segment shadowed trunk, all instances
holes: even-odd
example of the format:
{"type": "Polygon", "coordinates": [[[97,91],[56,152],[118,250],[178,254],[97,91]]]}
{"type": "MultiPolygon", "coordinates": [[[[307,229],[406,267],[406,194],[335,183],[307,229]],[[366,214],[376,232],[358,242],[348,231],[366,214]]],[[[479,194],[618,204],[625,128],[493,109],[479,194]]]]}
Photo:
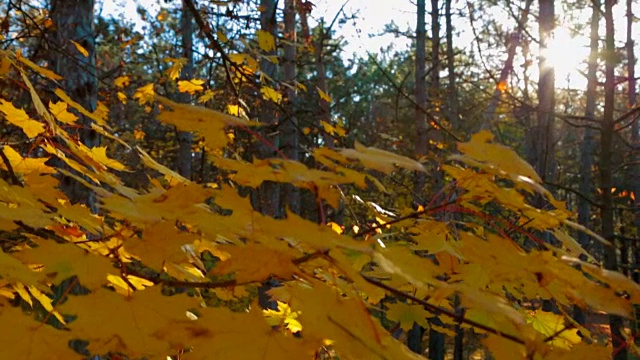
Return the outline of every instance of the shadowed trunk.
{"type": "MultiPolygon", "coordinates": [[[[51,5],[51,18],[55,26],[50,35],[50,45],[56,49],[50,49],[52,69],[64,78],[61,82],[64,91],[75,101],[91,112],[96,111],[98,84],[96,66],[95,37],[93,26],[94,0],[52,0],[51,5]],[[84,55],[73,45],[72,40],[78,44],[87,51],[88,55],[84,55]]],[[[82,203],[87,205],[93,213],[97,213],[95,194],[74,180],[65,177],[61,184],[61,188],[73,203],[82,203]]],[[[100,138],[97,132],[91,129],[92,120],[84,115],[77,113],[79,117],[77,124],[81,126],[78,132],[80,141],[89,148],[99,146],[100,138]]]]}

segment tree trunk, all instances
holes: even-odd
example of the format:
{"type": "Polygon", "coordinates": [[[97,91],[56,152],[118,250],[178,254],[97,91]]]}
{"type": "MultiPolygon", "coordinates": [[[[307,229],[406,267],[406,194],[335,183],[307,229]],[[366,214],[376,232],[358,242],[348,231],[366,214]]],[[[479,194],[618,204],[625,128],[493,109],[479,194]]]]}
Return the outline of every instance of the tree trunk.
{"type": "Polygon", "coordinates": [[[553,67],[546,63],[545,55],[552,37],[552,33],[555,27],[555,15],[554,0],[539,0],[539,31],[540,47],[538,93],[538,107],[536,115],[536,123],[531,130],[533,135],[527,138],[532,142],[529,148],[528,159],[540,176],[543,181],[548,180],[553,176],[553,154],[555,143],[553,136],[553,114],[555,106],[555,76],[553,67]]]}
{"type": "MultiPolygon", "coordinates": [[[[324,41],[331,39],[331,28],[325,31],[324,26],[324,21],[321,20],[320,25],[321,29],[318,41],[314,45],[314,53],[317,76],[317,87],[326,94],[329,93],[327,85],[325,64],[323,58],[324,41]]],[[[322,135],[323,145],[330,148],[334,148],[333,137],[325,131],[321,124],[321,121],[331,122],[331,116],[330,103],[324,99],[320,98],[320,112],[317,123],[322,135]]]]}
{"type": "MultiPolygon", "coordinates": [[[[194,75],[193,52],[193,35],[195,27],[192,14],[183,0],[181,19],[181,32],[183,53],[182,56],[187,59],[182,71],[182,79],[187,80],[191,80],[194,75]]],[[[176,160],[176,168],[179,174],[188,179],[192,179],[192,147],[193,137],[192,133],[188,132],[177,131],[178,152],[176,160]]],[[[188,102],[192,99],[188,93],[181,93],[179,96],[179,101],[184,103],[188,102]]]]}
{"type": "MultiPolygon", "coordinates": [[[[427,136],[427,121],[425,112],[427,100],[426,89],[426,0],[417,0],[416,52],[415,63],[415,100],[416,104],[415,111],[416,130],[415,151],[415,156],[420,159],[427,154],[428,139],[427,136]]],[[[418,354],[422,354],[422,339],[425,329],[414,323],[413,327],[409,331],[407,335],[407,345],[410,350],[418,354]]],[[[422,191],[426,178],[425,174],[421,172],[416,172],[414,182],[414,202],[419,205],[422,201],[422,191]]]]}
{"type": "MultiPolygon", "coordinates": [[[[283,70],[284,74],[283,82],[293,84],[296,78],[296,57],[297,53],[296,46],[296,0],[285,0],[284,17],[284,37],[287,42],[284,46],[283,70]]],[[[298,122],[293,114],[296,106],[296,94],[293,86],[286,88],[286,97],[290,115],[281,123],[282,139],[282,149],[287,158],[295,161],[299,160],[299,145],[298,122]]],[[[291,184],[284,184],[283,189],[283,199],[284,203],[293,212],[299,214],[301,209],[301,201],[299,189],[291,184]]]]}
{"type": "MultiPolygon", "coordinates": [[[[275,105],[265,100],[259,112],[259,122],[266,126],[260,135],[269,143],[264,143],[258,138],[254,144],[254,149],[253,153],[260,159],[271,158],[275,157],[276,153],[275,149],[279,148],[279,137],[276,128],[278,122],[278,118],[275,105]]],[[[256,210],[263,214],[278,218],[282,216],[280,202],[281,184],[270,182],[264,182],[252,195],[252,202],[256,210]]],[[[277,22],[276,20],[277,0],[260,0],[261,13],[260,18],[261,29],[268,32],[277,40],[277,22]]],[[[260,72],[272,79],[276,79],[277,69],[277,65],[265,58],[260,59],[260,72]]],[[[266,56],[277,56],[275,48],[271,51],[264,52],[266,56]]]]}
{"type": "Polygon", "coordinates": [[[447,99],[448,120],[453,127],[459,127],[459,104],[457,84],[457,79],[455,71],[455,60],[453,38],[453,33],[454,29],[452,23],[452,17],[451,8],[453,0],[446,0],[445,5],[446,36],[447,52],[448,87],[447,99]]]}
{"type": "MultiPolygon", "coordinates": [[[[634,266],[638,264],[640,253],[638,243],[640,237],[640,133],[639,115],[635,113],[631,128],[631,135],[632,155],[630,160],[632,164],[630,177],[631,181],[630,191],[634,194],[635,198],[634,203],[635,211],[633,220],[636,231],[636,242],[632,245],[633,252],[632,257],[634,266]]],[[[633,10],[633,0],[627,0],[626,5],[627,26],[626,41],[628,88],[628,108],[632,109],[637,106],[637,98],[635,72],[636,59],[634,49],[633,28],[634,17],[633,10]]],[[[639,318],[640,306],[634,305],[635,312],[634,323],[632,327],[632,338],[635,339],[635,345],[640,344],[639,318]]],[[[639,272],[635,271],[631,273],[634,281],[640,282],[639,272]]]]}
{"type": "MultiPolygon", "coordinates": [[[[600,12],[601,8],[599,0],[594,0],[592,6],[592,14],[590,26],[591,30],[590,37],[590,51],[587,74],[587,86],[586,97],[585,118],[593,123],[595,119],[597,80],[599,33],[600,12]]],[[[592,180],[592,172],[595,144],[593,131],[590,127],[586,127],[584,133],[583,140],[580,146],[580,176],[579,190],[582,195],[589,196],[593,193],[592,180]]],[[[578,202],[578,222],[586,227],[589,227],[591,212],[590,203],[583,197],[579,197],[578,202]]],[[[589,236],[583,232],[578,232],[578,241],[583,248],[589,251],[589,236]]],[[[574,305],[574,317],[577,322],[584,325],[585,320],[585,316],[581,308],[574,305]]]]}
{"type": "MultiPolygon", "coordinates": [[[[604,108],[601,129],[600,158],[599,162],[601,197],[601,220],[602,224],[601,235],[611,242],[611,246],[606,246],[604,253],[604,264],[606,269],[617,271],[618,267],[617,250],[614,237],[614,216],[613,197],[611,190],[613,186],[612,182],[613,168],[612,157],[614,129],[615,81],[616,54],[613,12],[613,8],[616,0],[605,0],[605,9],[604,13],[605,25],[605,74],[604,97],[604,108]]],[[[612,360],[626,360],[628,351],[623,336],[623,319],[617,315],[610,315],[609,319],[612,339],[613,351],[612,360]]]]}
{"type": "MultiPolygon", "coordinates": [[[[432,65],[430,74],[429,95],[430,101],[437,104],[441,103],[440,86],[440,71],[441,67],[440,60],[440,45],[439,0],[431,0],[431,57],[432,65]]],[[[429,358],[433,360],[444,360],[445,350],[445,339],[443,334],[438,332],[431,327],[429,328],[429,358]]],[[[433,184],[433,194],[437,194],[443,186],[444,177],[441,171],[436,171],[430,180],[433,184]]],[[[442,130],[431,127],[429,137],[429,144],[443,142],[442,130]]],[[[431,323],[441,326],[444,326],[438,318],[434,318],[431,323]]],[[[436,109],[434,116],[439,118],[439,113],[436,109]]],[[[438,165],[434,163],[432,168],[437,169],[438,165]]],[[[431,148],[435,150],[437,148],[432,145],[431,148]]],[[[439,109],[440,105],[433,107],[439,109]]]]}
{"type": "MultiPolygon", "coordinates": [[[[52,0],[51,5],[51,18],[55,26],[50,38],[50,45],[56,48],[50,50],[52,69],[64,78],[61,83],[64,90],[71,98],[90,112],[96,111],[97,102],[98,83],[96,65],[95,38],[93,24],[94,0],[52,0]],[[74,45],[73,40],[86,50],[88,55],[84,56],[74,45]]],[[[97,207],[94,194],[76,181],[66,178],[62,182],[61,187],[71,202],[86,204],[92,212],[97,213],[97,207]]],[[[80,140],[86,146],[91,148],[99,145],[100,138],[97,132],[91,129],[91,119],[78,113],[79,119],[77,123],[83,127],[78,131],[80,140]]]]}
{"type": "MultiPolygon", "coordinates": [[[[415,149],[415,156],[419,159],[427,155],[428,144],[427,131],[428,127],[426,115],[424,111],[427,107],[426,80],[426,0],[417,0],[417,7],[416,47],[415,68],[415,100],[416,104],[415,111],[416,132],[415,149]]],[[[425,174],[421,172],[416,172],[415,177],[414,190],[415,202],[420,203],[422,198],[421,194],[426,178],[425,174]]]]}

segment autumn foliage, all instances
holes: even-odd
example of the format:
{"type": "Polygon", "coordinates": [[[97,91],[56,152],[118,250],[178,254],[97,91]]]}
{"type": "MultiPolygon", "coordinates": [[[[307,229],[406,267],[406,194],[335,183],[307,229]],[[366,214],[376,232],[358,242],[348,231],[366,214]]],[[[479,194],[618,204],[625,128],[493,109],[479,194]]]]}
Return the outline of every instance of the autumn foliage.
{"type": "MultiPolygon", "coordinates": [[[[571,230],[588,231],[573,222],[574,214],[540,185],[540,177],[510,149],[495,143],[490,132],[480,132],[457,146],[458,153],[442,163],[447,185],[426,207],[385,210],[373,204],[368,208],[373,221],[361,226],[315,223],[288,211],[285,219],[275,219],[255,211],[246,190],[267,181],[292,184],[313,193],[319,206],[339,207],[345,187],[354,192],[389,193],[377,175],[426,171],[419,161],[358,144],[353,148],[313,148],[316,168],[283,158],[246,161],[222,152],[233,140],[230,130],[251,132],[259,123],[195,105],[180,104],[155,94],[153,83],[138,89],[132,99],[158,114],[158,119],[181,130],[196,132],[205,142],[208,158],[223,174],[217,183],[200,184],[187,180],[113,134],[105,106],[89,113],[60,89],[55,90],[58,100],[45,103],[28,78],[37,73],[55,86],[57,75],[12,52],[1,52],[0,76],[13,76],[30,91],[32,112],[1,99],[2,125],[19,127],[34,146],[26,158],[10,144],[1,147],[0,220],[3,250],[0,254],[0,353],[3,359],[77,359],[92,355],[119,354],[133,358],[164,359],[170,355],[185,359],[284,359],[291,358],[398,359],[419,358],[388,332],[390,322],[407,331],[414,322],[429,328],[428,319],[438,317],[444,325],[437,330],[448,335],[457,324],[476,333],[496,359],[607,359],[610,351],[565,313],[572,306],[631,317],[633,304],[640,300],[640,288],[621,274],[604,270],[570,235],[571,230]],[[78,118],[81,113],[94,121],[93,127],[107,142],[138,156],[150,180],[148,188],[130,188],[123,179],[130,167],[112,157],[108,147],[87,148],[69,133],[78,118]],[[94,215],[83,204],[71,204],[59,189],[61,178],[75,180],[96,194],[100,214],[94,215]],[[261,284],[277,280],[268,293],[273,308],[263,310],[258,301],[261,284]],[[550,299],[556,306],[556,312],[531,311],[525,304],[550,299]]],[[[182,83],[182,91],[199,91],[197,82],[182,83]]],[[[126,88],[128,79],[119,77],[115,87],[126,88]]],[[[264,97],[274,98],[265,87],[264,97]]]]}

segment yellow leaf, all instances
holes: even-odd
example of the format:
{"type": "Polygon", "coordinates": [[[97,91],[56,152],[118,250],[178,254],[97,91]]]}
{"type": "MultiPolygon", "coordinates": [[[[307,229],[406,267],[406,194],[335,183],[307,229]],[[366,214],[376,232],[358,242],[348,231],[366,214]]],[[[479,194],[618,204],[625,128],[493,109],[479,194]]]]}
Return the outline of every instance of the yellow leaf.
{"type": "Polygon", "coordinates": [[[67,124],[73,124],[79,119],[76,115],[71,113],[67,111],[68,104],[63,101],[58,102],[54,104],[51,100],[49,103],[49,109],[56,119],[61,122],[67,124]]]}
{"type": "Polygon", "coordinates": [[[577,334],[578,330],[574,328],[572,329],[566,329],[564,317],[550,312],[540,311],[536,311],[533,313],[528,315],[526,319],[527,323],[531,324],[533,328],[542,334],[545,337],[555,336],[549,343],[555,346],[568,349],[574,344],[577,344],[581,342],[581,337],[577,334]]]}
{"type": "Polygon", "coordinates": [[[223,43],[224,43],[228,42],[228,38],[224,32],[225,31],[219,30],[218,29],[217,34],[218,40],[223,43]]]}
{"type": "Polygon", "coordinates": [[[61,80],[64,78],[63,77],[57,74],[52,71],[37,65],[28,59],[18,55],[17,58],[18,60],[29,67],[33,70],[37,72],[41,75],[49,79],[54,80],[61,80]]]}
{"type": "Polygon", "coordinates": [[[275,50],[275,39],[273,35],[267,31],[263,30],[258,30],[257,33],[257,37],[259,46],[263,51],[268,52],[275,50]]]}
{"type": "Polygon", "coordinates": [[[128,103],[127,102],[127,95],[122,92],[117,92],[117,96],[119,101],[124,104],[128,103]]]}
{"type": "Polygon", "coordinates": [[[145,138],[146,134],[144,131],[138,129],[134,129],[134,139],[139,140],[143,140],[145,138]]]}
{"type": "Polygon", "coordinates": [[[84,57],[88,57],[89,55],[88,51],[82,46],[78,43],[76,41],[70,40],[70,41],[75,47],[84,57]]]}
{"type": "Polygon", "coordinates": [[[148,104],[153,102],[155,97],[154,84],[150,83],[146,85],[137,89],[133,96],[134,99],[138,99],[139,104],[142,105],[148,104]]]}
{"type": "Polygon", "coordinates": [[[325,101],[331,103],[332,101],[331,97],[321,89],[318,87],[316,87],[317,90],[320,97],[325,101]]]}
{"type": "Polygon", "coordinates": [[[289,305],[283,302],[277,301],[278,310],[270,310],[272,309],[263,310],[263,313],[267,320],[267,323],[272,326],[280,326],[284,325],[285,328],[291,331],[291,333],[296,333],[302,331],[302,326],[297,319],[301,311],[292,311],[289,305]]]}
{"type": "Polygon", "coordinates": [[[264,99],[273,101],[274,102],[278,104],[280,104],[282,100],[282,96],[279,92],[272,88],[267,86],[260,87],[260,91],[264,99]]]}
{"type": "Polygon", "coordinates": [[[213,150],[226,146],[229,140],[224,131],[226,126],[251,126],[256,124],[240,118],[202,107],[185,104],[180,104],[160,96],[156,96],[157,100],[164,105],[172,109],[173,111],[165,109],[158,115],[158,119],[163,122],[177,126],[182,131],[192,131],[197,132],[204,136],[207,147],[213,150]]]}
{"type": "Polygon", "coordinates": [[[129,85],[130,83],[130,77],[128,76],[118,76],[114,81],[114,86],[118,87],[119,88],[123,88],[129,85]]]}
{"type": "Polygon", "coordinates": [[[105,114],[104,109],[100,110],[101,108],[98,102],[98,105],[95,112],[91,112],[86,109],[81,105],[70,98],[63,90],[59,88],[55,90],[55,94],[63,101],[82,114],[95,121],[98,125],[102,126],[106,126],[106,118],[105,114]]]}
{"type": "Polygon", "coordinates": [[[430,327],[427,319],[433,317],[434,315],[424,309],[423,305],[413,305],[400,302],[392,304],[387,304],[386,316],[389,320],[400,323],[401,328],[406,331],[410,330],[413,326],[416,323],[426,328],[430,327]]]}
{"type": "MultiPolygon", "coordinates": [[[[11,146],[6,145],[0,149],[5,153],[5,154],[13,168],[14,172],[24,174],[26,175],[32,173],[42,174],[45,173],[56,173],[55,169],[46,165],[45,164],[48,158],[24,158],[16,151],[11,146]]],[[[4,162],[0,161],[0,168],[6,169],[4,162]]]]}
{"type": "Polygon", "coordinates": [[[195,92],[204,90],[202,84],[204,84],[204,80],[197,79],[194,79],[190,80],[186,80],[178,81],[178,87],[180,92],[186,92],[190,94],[194,94],[195,92]]]}
{"type": "Polygon", "coordinates": [[[364,146],[357,142],[355,144],[355,149],[342,149],[339,151],[341,155],[347,158],[359,160],[365,167],[381,171],[388,174],[394,171],[394,165],[410,170],[424,172],[426,171],[423,165],[417,161],[410,159],[406,157],[382,150],[371,147],[364,146]]]}
{"type": "Polygon", "coordinates": [[[185,64],[186,64],[187,60],[186,58],[167,58],[163,61],[168,62],[173,62],[172,66],[168,68],[165,72],[169,78],[170,80],[174,80],[178,78],[180,75],[181,71],[185,64]]]}
{"type": "Polygon", "coordinates": [[[43,307],[46,310],[52,315],[59,321],[63,324],[67,324],[66,323],[62,315],[54,308],[52,299],[43,293],[34,286],[28,286],[29,291],[33,297],[37,299],[38,301],[43,307]]]}
{"type": "Polygon", "coordinates": [[[91,148],[91,153],[94,159],[100,163],[106,166],[115,170],[123,171],[127,170],[126,166],[116,160],[107,157],[106,152],[106,146],[102,147],[97,147],[91,148]]]}
{"type": "Polygon", "coordinates": [[[198,97],[197,101],[202,104],[203,104],[207,102],[213,98],[216,94],[216,91],[213,91],[209,89],[207,89],[204,93],[204,94],[199,97],[198,97]]]}
{"type": "Polygon", "coordinates": [[[27,136],[27,137],[31,139],[45,131],[44,125],[41,123],[30,118],[26,112],[22,109],[15,108],[12,103],[7,101],[3,99],[0,99],[0,111],[5,114],[5,117],[8,122],[21,128],[27,136]]]}

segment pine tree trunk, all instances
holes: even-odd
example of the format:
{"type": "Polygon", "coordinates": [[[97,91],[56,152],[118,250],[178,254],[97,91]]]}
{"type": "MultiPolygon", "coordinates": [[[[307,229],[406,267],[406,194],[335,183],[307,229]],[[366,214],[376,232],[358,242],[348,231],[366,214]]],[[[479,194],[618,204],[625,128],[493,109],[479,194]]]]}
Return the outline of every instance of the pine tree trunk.
{"type": "MultiPolygon", "coordinates": [[[[284,15],[284,37],[287,42],[284,46],[283,72],[284,76],[283,81],[292,85],[296,78],[296,11],[295,0],[285,0],[284,15]]],[[[286,91],[287,107],[290,109],[289,116],[283,120],[280,126],[282,134],[282,150],[289,160],[299,161],[299,145],[298,122],[294,114],[296,106],[296,95],[293,87],[287,87],[286,91]]],[[[283,203],[293,212],[299,214],[301,210],[301,203],[300,192],[298,188],[290,184],[284,184],[283,189],[283,203]]]]}
{"type": "MultiPolygon", "coordinates": [[[[278,123],[278,118],[275,105],[267,101],[263,101],[259,114],[259,120],[261,124],[265,125],[261,135],[264,140],[270,143],[265,143],[260,139],[256,139],[253,148],[253,153],[260,159],[273,158],[276,154],[276,150],[279,146],[279,136],[276,127],[278,123]]],[[[281,184],[270,182],[265,182],[256,191],[252,193],[252,202],[255,209],[263,214],[278,218],[282,216],[280,202],[281,184]]],[[[265,31],[271,34],[277,40],[277,28],[276,13],[278,0],[261,0],[260,5],[261,11],[260,18],[261,30],[265,31]]],[[[277,65],[263,57],[260,61],[260,72],[272,79],[276,79],[277,75],[277,65]]],[[[276,49],[265,52],[264,56],[277,56],[276,49]]]]}
{"type": "MultiPolygon", "coordinates": [[[[599,46],[599,38],[600,4],[598,0],[594,0],[592,6],[592,14],[590,26],[591,30],[590,37],[590,51],[587,74],[587,84],[585,114],[585,118],[592,122],[587,125],[591,126],[595,118],[596,101],[598,56],[599,46]]],[[[594,158],[594,152],[595,144],[593,130],[587,126],[584,131],[583,140],[580,146],[580,177],[579,190],[582,195],[589,196],[593,193],[592,180],[592,170],[594,158]]],[[[578,222],[586,227],[589,227],[591,212],[590,203],[583,197],[578,198],[578,222]]],[[[574,318],[579,324],[584,325],[586,320],[586,316],[581,308],[574,306],[574,318]]],[[[589,236],[583,232],[578,232],[578,241],[583,248],[590,251],[589,236]]]]}
{"type": "MultiPolygon", "coordinates": [[[[602,224],[601,235],[611,242],[611,246],[606,246],[604,252],[604,264],[606,269],[618,271],[618,262],[614,236],[614,217],[613,196],[611,192],[613,185],[613,165],[612,160],[614,128],[615,82],[616,51],[613,10],[616,0],[605,0],[605,9],[604,13],[605,25],[605,48],[604,52],[605,62],[604,107],[601,129],[600,158],[599,162],[601,197],[601,220],[602,224]]],[[[626,360],[628,352],[623,335],[623,318],[617,315],[610,315],[609,320],[611,331],[613,349],[612,360],[626,360]]]]}
{"type": "MultiPolygon", "coordinates": [[[[50,36],[50,45],[57,49],[50,49],[52,69],[64,78],[61,83],[64,91],[75,101],[91,112],[95,111],[97,104],[98,83],[97,76],[94,26],[93,22],[94,0],[52,0],[50,14],[55,27],[50,36]],[[85,49],[89,55],[83,55],[71,42],[74,41],[85,49]]],[[[61,185],[62,189],[73,203],[84,203],[90,208],[92,212],[97,213],[97,206],[94,193],[72,179],[64,178],[61,185]]],[[[82,127],[78,132],[80,141],[89,148],[99,146],[100,138],[97,132],[91,129],[91,119],[79,113],[79,119],[77,123],[82,127]]]]}
{"type": "MultiPolygon", "coordinates": [[[[195,26],[192,15],[188,7],[183,0],[181,19],[181,32],[183,53],[182,56],[187,59],[182,71],[182,79],[187,80],[192,79],[194,75],[193,52],[193,35],[195,30],[195,26]]],[[[178,144],[178,152],[176,160],[176,168],[179,174],[188,179],[192,179],[192,147],[193,137],[192,133],[188,132],[177,131],[176,135],[178,144]]],[[[191,101],[189,93],[181,93],[179,97],[179,101],[185,103],[191,101]]]]}

